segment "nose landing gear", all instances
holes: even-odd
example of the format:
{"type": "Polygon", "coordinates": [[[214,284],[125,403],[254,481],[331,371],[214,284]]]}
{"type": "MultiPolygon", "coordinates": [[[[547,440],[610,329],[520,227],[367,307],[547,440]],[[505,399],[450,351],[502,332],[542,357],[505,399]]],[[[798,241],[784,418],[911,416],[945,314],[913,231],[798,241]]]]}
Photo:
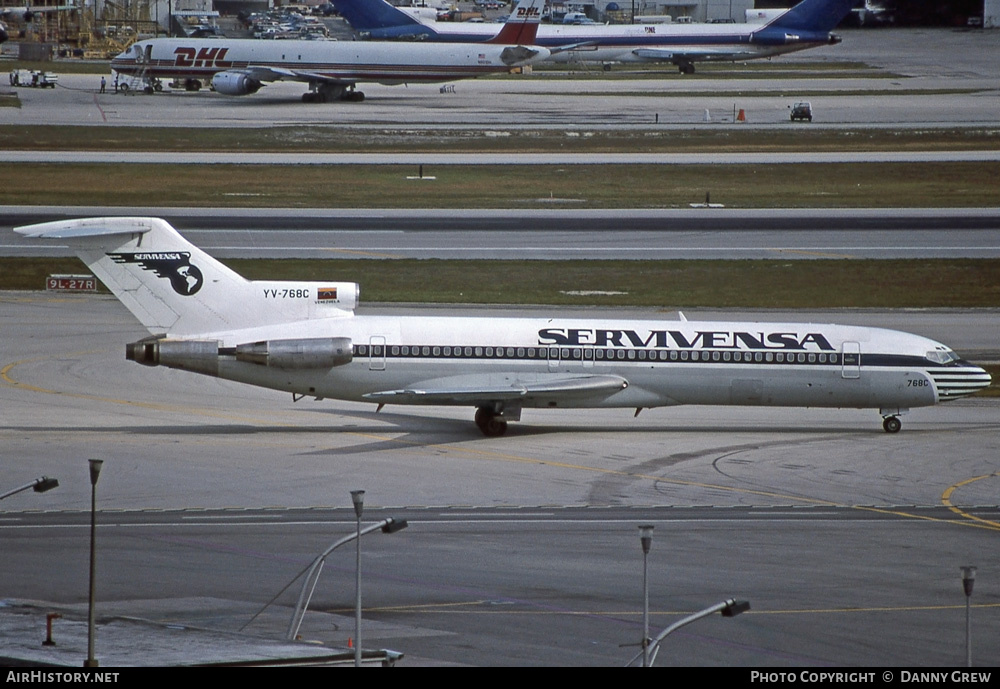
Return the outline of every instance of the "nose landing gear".
{"type": "Polygon", "coordinates": [[[897,416],[889,416],[884,418],[883,423],[883,427],[886,433],[890,433],[891,434],[900,432],[901,427],[901,423],[897,416]]]}

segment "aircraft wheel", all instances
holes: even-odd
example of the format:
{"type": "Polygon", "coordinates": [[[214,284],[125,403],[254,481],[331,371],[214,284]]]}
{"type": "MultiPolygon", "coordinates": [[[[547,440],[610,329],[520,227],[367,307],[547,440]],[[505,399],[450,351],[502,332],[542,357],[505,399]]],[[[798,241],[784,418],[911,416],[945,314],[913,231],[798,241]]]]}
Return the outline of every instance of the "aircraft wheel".
{"type": "Polygon", "coordinates": [[[493,416],[480,428],[486,437],[499,437],[504,435],[507,429],[508,424],[499,417],[493,416]]]}
{"type": "Polygon", "coordinates": [[[365,98],[365,93],[358,91],[354,91],[345,95],[345,99],[351,102],[363,102],[365,98]]]}
{"type": "Polygon", "coordinates": [[[316,94],[312,92],[307,92],[302,94],[302,102],[306,103],[310,103],[315,102],[315,98],[316,94]]]}
{"type": "Polygon", "coordinates": [[[883,423],[883,427],[886,432],[891,434],[900,432],[901,426],[901,422],[896,416],[885,417],[883,423]]]}
{"type": "Polygon", "coordinates": [[[493,414],[490,410],[481,407],[477,409],[475,416],[475,422],[478,427],[482,430],[489,417],[493,416],[493,414]]]}
{"type": "Polygon", "coordinates": [[[499,437],[505,434],[507,427],[507,422],[487,408],[478,408],[475,417],[476,424],[484,435],[488,437],[499,437]]]}

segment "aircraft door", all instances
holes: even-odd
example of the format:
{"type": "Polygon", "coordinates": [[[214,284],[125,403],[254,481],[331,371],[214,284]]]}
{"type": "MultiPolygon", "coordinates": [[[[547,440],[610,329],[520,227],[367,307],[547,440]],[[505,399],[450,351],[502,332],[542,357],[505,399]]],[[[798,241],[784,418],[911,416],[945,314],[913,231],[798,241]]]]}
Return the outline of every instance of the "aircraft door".
{"type": "Polygon", "coordinates": [[[370,370],[385,370],[386,366],[386,338],[383,336],[370,336],[369,347],[370,351],[369,362],[369,366],[370,370]]]}
{"type": "Polygon", "coordinates": [[[861,359],[860,344],[857,342],[844,342],[842,346],[842,377],[845,379],[855,379],[860,378],[860,371],[861,359]]]}
{"type": "Polygon", "coordinates": [[[555,370],[559,368],[560,362],[560,351],[558,346],[550,346],[548,349],[548,363],[550,370],[555,370]]]}

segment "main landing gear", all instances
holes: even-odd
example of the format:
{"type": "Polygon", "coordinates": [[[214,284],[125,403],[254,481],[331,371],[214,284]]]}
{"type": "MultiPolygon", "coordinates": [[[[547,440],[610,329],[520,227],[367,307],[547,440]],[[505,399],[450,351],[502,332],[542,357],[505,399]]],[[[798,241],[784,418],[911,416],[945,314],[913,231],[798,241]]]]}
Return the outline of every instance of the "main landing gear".
{"type": "Polygon", "coordinates": [[[351,102],[362,102],[365,97],[363,92],[355,90],[353,86],[347,87],[341,84],[321,84],[316,86],[310,91],[303,94],[302,101],[308,103],[323,103],[332,102],[337,100],[351,102]]]}
{"type": "Polygon", "coordinates": [[[487,407],[479,407],[476,412],[475,417],[475,423],[486,437],[499,437],[504,435],[507,429],[507,421],[499,414],[492,409],[487,407]]]}

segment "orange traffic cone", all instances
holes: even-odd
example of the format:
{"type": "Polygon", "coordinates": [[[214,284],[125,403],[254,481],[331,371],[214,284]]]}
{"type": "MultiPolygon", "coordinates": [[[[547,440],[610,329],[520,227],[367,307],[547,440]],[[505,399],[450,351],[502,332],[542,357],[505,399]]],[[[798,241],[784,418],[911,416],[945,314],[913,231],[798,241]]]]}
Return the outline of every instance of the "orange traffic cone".
{"type": "Polygon", "coordinates": [[[740,122],[745,122],[746,120],[745,110],[740,108],[736,119],[740,122]]]}
{"type": "Polygon", "coordinates": [[[349,637],[348,642],[347,644],[348,648],[353,648],[353,641],[351,637],[349,637]]]}

